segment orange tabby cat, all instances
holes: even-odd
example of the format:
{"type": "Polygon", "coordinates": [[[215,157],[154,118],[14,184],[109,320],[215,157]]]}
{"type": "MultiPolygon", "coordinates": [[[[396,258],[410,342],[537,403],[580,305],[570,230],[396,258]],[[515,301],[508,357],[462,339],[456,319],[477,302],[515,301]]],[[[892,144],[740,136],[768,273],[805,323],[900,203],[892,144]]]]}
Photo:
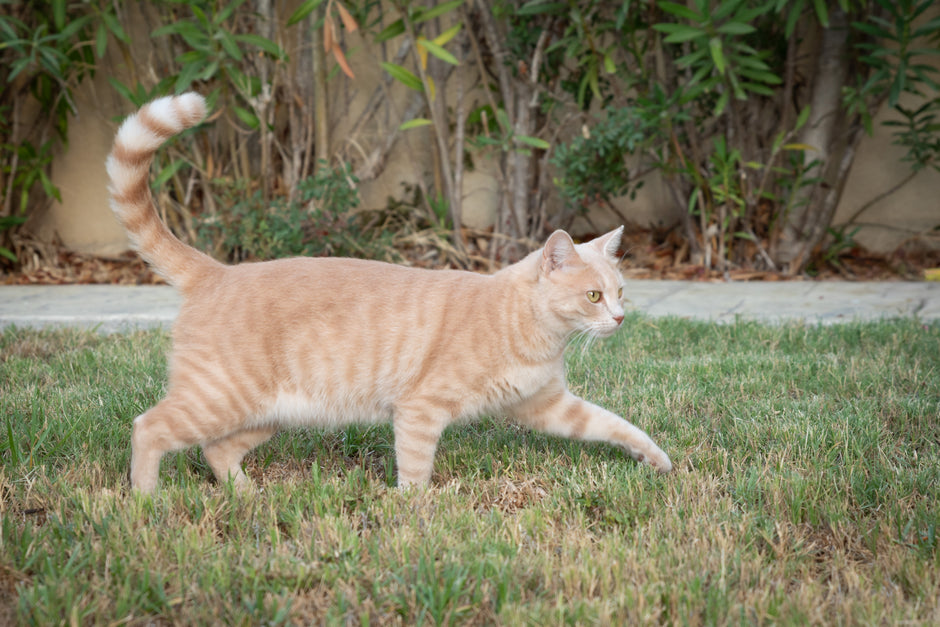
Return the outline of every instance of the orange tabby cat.
{"type": "Polygon", "coordinates": [[[167,452],[199,444],[216,476],[243,489],[250,484],[240,465],[244,455],[284,426],[306,425],[329,426],[359,421],[393,420],[399,486],[428,484],[441,431],[454,421],[486,413],[505,414],[530,427],[566,437],[610,442],[664,473],[672,470],[669,458],[643,431],[611,412],[574,396],[566,387],[563,354],[569,338],[578,333],[605,338],[616,332],[623,320],[621,276],[615,258],[623,227],[587,243],[575,246],[567,232],[555,231],[542,249],[491,276],[448,270],[432,271],[346,258],[299,258],[226,266],[179,241],[158,218],[149,189],[149,168],[155,151],[170,137],[200,122],[207,115],[203,97],[193,93],[154,100],[122,124],[107,162],[113,208],[141,255],[185,297],[174,329],[167,396],[133,422],[131,485],[145,494],[156,487],[161,457],[167,452]]]}

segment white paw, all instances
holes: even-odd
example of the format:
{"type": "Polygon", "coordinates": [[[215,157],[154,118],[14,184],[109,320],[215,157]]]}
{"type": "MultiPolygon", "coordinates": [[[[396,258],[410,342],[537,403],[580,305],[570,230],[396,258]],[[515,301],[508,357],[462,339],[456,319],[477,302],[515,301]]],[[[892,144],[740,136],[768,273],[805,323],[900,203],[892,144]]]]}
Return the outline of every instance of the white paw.
{"type": "Polygon", "coordinates": [[[637,452],[632,455],[638,462],[647,463],[659,472],[664,474],[672,471],[672,464],[666,453],[652,443],[647,450],[642,452],[637,452]]]}

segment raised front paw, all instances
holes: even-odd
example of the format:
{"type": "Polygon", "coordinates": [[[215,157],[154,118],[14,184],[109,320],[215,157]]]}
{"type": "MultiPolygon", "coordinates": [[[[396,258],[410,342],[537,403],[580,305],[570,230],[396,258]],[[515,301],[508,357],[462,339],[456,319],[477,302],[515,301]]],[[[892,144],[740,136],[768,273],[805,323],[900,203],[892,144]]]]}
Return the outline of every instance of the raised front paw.
{"type": "Polygon", "coordinates": [[[642,451],[631,452],[631,456],[639,462],[648,464],[661,473],[669,473],[672,469],[672,464],[667,454],[654,444],[650,444],[646,450],[642,451]]]}

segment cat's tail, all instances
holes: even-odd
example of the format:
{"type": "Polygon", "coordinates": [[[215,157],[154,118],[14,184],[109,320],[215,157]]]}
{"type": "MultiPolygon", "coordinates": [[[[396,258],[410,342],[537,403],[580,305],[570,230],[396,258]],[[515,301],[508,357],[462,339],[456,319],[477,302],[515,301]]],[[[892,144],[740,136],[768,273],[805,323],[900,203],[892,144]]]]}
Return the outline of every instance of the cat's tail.
{"type": "Polygon", "coordinates": [[[133,246],[147,262],[173,285],[184,289],[221,264],[179,240],[159,218],[150,189],[149,172],[155,152],[171,137],[201,122],[207,114],[205,99],[194,92],[181,95],[160,98],[145,105],[136,113],[128,117],[119,128],[106,167],[110,182],[111,208],[128,233],[133,246]]]}

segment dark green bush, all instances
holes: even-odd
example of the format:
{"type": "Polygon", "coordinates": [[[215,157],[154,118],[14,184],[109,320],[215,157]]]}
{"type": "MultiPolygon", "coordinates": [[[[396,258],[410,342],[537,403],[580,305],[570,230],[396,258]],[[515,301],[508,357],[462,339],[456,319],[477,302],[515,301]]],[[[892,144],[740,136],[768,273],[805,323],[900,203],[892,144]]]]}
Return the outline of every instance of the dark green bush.
{"type": "Polygon", "coordinates": [[[225,205],[217,214],[205,217],[198,228],[198,246],[212,251],[216,257],[232,262],[260,260],[298,256],[343,256],[373,258],[381,256],[390,245],[391,234],[364,225],[363,214],[355,211],[360,203],[355,177],[346,163],[334,168],[322,163],[314,176],[298,183],[296,199],[278,198],[266,202],[261,191],[247,193],[248,182],[241,181],[228,185],[222,199],[225,205]]]}

